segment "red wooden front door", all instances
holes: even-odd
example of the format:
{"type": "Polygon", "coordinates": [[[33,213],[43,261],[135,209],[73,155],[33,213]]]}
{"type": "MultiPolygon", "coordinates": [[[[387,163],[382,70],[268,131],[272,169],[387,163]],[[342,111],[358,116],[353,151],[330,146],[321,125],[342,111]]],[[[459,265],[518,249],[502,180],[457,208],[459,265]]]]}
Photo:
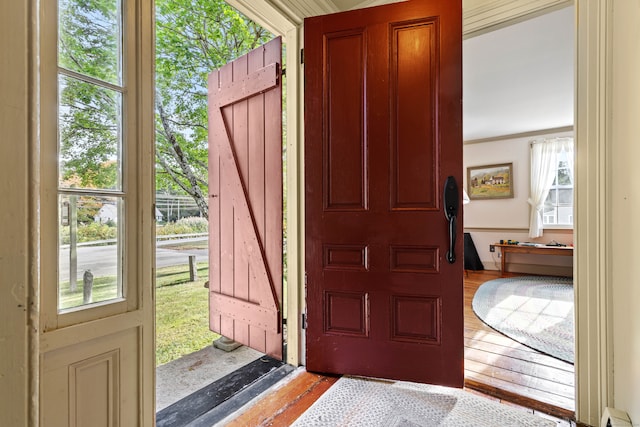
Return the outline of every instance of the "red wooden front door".
{"type": "Polygon", "coordinates": [[[211,73],[209,77],[209,209],[210,229],[209,242],[210,274],[210,328],[215,332],[282,360],[282,219],[282,132],[281,39],[277,38],[211,73]]]}
{"type": "Polygon", "coordinates": [[[450,175],[462,184],[461,50],[461,2],[452,0],[415,0],[391,5],[305,19],[305,141],[307,315],[306,361],[308,370],[419,381],[461,387],[463,383],[463,279],[461,215],[455,225],[457,262],[449,263],[446,255],[449,248],[449,230],[443,207],[443,186],[450,175]]]}

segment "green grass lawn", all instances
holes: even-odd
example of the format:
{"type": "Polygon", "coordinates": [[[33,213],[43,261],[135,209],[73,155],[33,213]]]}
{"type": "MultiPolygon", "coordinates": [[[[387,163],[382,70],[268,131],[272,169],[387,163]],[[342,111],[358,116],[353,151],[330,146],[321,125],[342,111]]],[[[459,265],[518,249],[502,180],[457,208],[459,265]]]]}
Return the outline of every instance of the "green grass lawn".
{"type": "MultiPolygon", "coordinates": [[[[112,276],[94,278],[92,290],[92,301],[100,302],[116,298],[118,292],[117,280],[112,276]]],[[[83,305],[83,282],[82,277],[78,277],[77,286],[76,290],[72,292],[68,281],[61,283],[60,296],[60,309],[66,309],[76,307],[83,305]]]]}
{"type": "Polygon", "coordinates": [[[192,353],[212,344],[219,336],[209,330],[208,297],[208,289],[203,288],[208,276],[208,263],[198,263],[198,275],[199,279],[194,282],[189,282],[188,266],[181,266],[164,268],[157,270],[156,295],[156,364],[160,365],[176,359],[184,355],[192,353]]]}

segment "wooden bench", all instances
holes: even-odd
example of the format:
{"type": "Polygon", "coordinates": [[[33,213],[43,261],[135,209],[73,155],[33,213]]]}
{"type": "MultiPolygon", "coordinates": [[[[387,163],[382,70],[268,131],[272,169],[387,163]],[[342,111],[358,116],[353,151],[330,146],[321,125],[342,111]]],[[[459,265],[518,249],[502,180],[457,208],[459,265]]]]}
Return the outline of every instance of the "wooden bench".
{"type": "Polygon", "coordinates": [[[501,262],[501,271],[503,275],[506,271],[507,254],[512,253],[545,255],[566,256],[573,256],[573,247],[568,246],[564,247],[560,246],[535,246],[511,244],[503,244],[497,243],[492,246],[499,247],[502,253],[501,262]]]}

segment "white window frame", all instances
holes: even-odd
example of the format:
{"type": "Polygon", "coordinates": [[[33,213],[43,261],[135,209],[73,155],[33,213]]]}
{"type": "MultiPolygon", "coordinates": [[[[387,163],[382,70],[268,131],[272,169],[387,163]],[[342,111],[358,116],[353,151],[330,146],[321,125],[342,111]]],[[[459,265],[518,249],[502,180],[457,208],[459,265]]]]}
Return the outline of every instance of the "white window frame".
{"type": "MultiPolygon", "coordinates": [[[[121,0],[122,25],[121,29],[122,45],[122,63],[121,178],[122,182],[120,191],[113,192],[114,196],[121,197],[124,202],[124,211],[120,220],[120,254],[122,277],[122,297],[106,301],[59,312],[58,307],[58,237],[59,215],[58,198],[60,194],[69,194],[66,190],[58,190],[58,44],[58,0],[43,0],[42,5],[43,15],[57,18],[43,20],[41,30],[41,97],[40,101],[41,129],[41,216],[42,220],[41,245],[42,280],[41,295],[41,325],[43,332],[136,310],[141,304],[141,284],[135,268],[128,268],[139,259],[138,245],[139,237],[135,237],[144,226],[140,223],[141,203],[147,192],[136,191],[141,184],[136,166],[140,161],[143,134],[149,131],[137,125],[144,113],[150,106],[143,107],[138,99],[127,94],[140,93],[141,81],[139,66],[142,59],[136,56],[139,41],[136,23],[140,18],[135,1],[121,0]]],[[[91,191],[90,195],[102,195],[101,191],[91,191]]]]}

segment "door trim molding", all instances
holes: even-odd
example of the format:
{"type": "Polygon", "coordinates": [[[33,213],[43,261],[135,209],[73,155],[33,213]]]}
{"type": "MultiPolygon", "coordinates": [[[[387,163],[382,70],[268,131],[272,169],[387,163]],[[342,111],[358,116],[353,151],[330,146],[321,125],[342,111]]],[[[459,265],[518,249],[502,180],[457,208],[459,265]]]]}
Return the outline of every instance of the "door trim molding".
{"type": "Polygon", "coordinates": [[[287,321],[287,339],[286,362],[294,366],[304,364],[304,334],[300,320],[304,309],[304,170],[303,162],[304,156],[304,144],[300,143],[304,138],[303,111],[303,66],[300,60],[300,50],[303,44],[302,20],[284,11],[268,0],[226,0],[226,2],[237,9],[246,16],[268,29],[276,35],[282,36],[286,46],[286,126],[287,132],[286,147],[287,175],[283,178],[286,182],[287,251],[286,260],[287,267],[286,280],[288,290],[286,294],[286,310],[283,314],[287,321]]]}
{"type": "Polygon", "coordinates": [[[39,278],[38,259],[39,229],[38,225],[39,187],[39,156],[38,143],[39,139],[38,92],[39,73],[38,68],[39,46],[38,21],[38,0],[29,0],[18,2],[3,2],[0,6],[0,49],[11,61],[0,61],[0,85],[3,97],[0,101],[0,123],[5,141],[11,141],[0,146],[0,174],[3,184],[3,198],[11,202],[11,209],[0,210],[0,239],[4,244],[0,249],[0,268],[2,275],[0,290],[0,310],[3,314],[3,321],[0,327],[0,338],[3,354],[0,358],[1,395],[0,404],[0,425],[22,426],[37,425],[38,415],[38,378],[39,368],[38,345],[38,284],[39,278]]]}
{"type": "Polygon", "coordinates": [[[576,148],[576,182],[575,205],[576,209],[575,238],[577,248],[574,266],[574,276],[578,284],[575,294],[576,316],[576,378],[577,386],[576,419],[590,425],[598,425],[603,408],[613,403],[613,368],[612,297],[612,254],[615,248],[610,228],[610,200],[611,172],[608,162],[611,157],[610,137],[612,120],[609,107],[611,103],[612,87],[611,75],[612,59],[613,0],[579,0],[577,5],[576,48],[576,114],[575,118],[576,148]]]}
{"type": "Polygon", "coordinates": [[[302,314],[305,309],[305,277],[304,254],[305,243],[304,224],[305,211],[304,206],[304,144],[299,141],[304,141],[303,104],[304,89],[303,74],[303,65],[301,61],[300,52],[303,45],[303,33],[302,26],[294,26],[287,30],[285,40],[287,46],[286,55],[287,72],[286,77],[286,101],[287,151],[286,155],[287,173],[285,179],[287,183],[287,269],[287,326],[288,330],[287,341],[286,362],[292,365],[297,366],[304,363],[305,353],[305,336],[302,326],[302,314]]]}
{"type": "MultiPolygon", "coordinates": [[[[41,78],[39,65],[41,52],[40,15],[40,2],[36,0],[29,0],[28,5],[28,24],[26,29],[28,36],[28,50],[26,54],[28,61],[28,100],[27,111],[30,117],[29,130],[25,145],[29,151],[29,170],[27,195],[29,204],[28,211],[28,256],[29,270],[27,294],[30,301],[28,314],[29,318],[27,323],[29,352],[28,357],[28,390],[30,398],[28,405],[27,421],[28,425],[38,425],[40,417],[40,360],[40,321],[41,297],[40,288],[41,284],[40,247],[41,238],[40,185],[41,178],[40,167],[41,162],[40,147],[40,132],[41,126],[40,115],[41,105],[40,92],[41,78]]],[[[11,27],[16,22],[20,25],[19,21],[13,21],[7,26],[11,27]]]]}

